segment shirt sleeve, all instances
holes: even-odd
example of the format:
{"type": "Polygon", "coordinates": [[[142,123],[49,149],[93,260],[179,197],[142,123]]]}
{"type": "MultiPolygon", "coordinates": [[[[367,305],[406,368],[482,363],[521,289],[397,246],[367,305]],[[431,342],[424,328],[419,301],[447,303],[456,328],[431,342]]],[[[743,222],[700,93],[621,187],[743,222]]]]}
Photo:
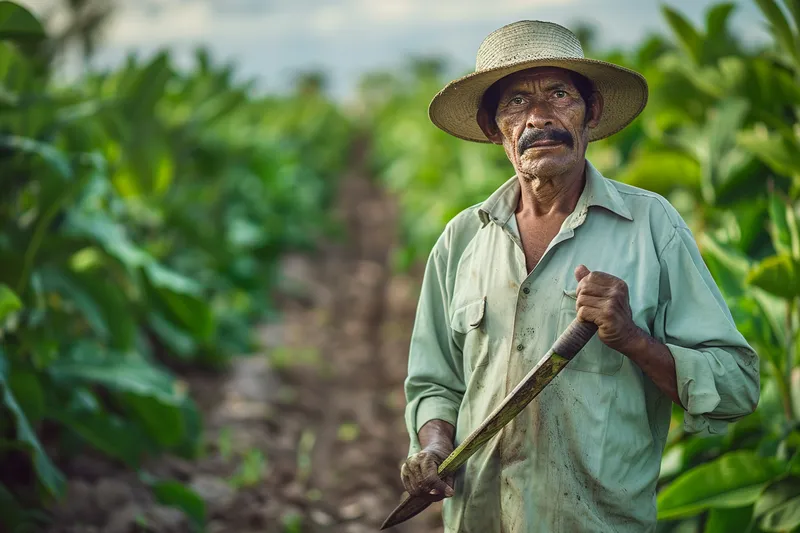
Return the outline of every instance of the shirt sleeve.
{"type": "Polygon", "coordinates": [[[417,432],[427,422],[437,418],[455,426],[465,388],[461,353],[451,339],[446,261],[436,247],[429,257],[425,271],[410,344],[408,370],[405,386],[407,403],[405,419],[410,438],[409,456],[421,450],[417,432]]]}
{"type": "Polygon", "coordinates": [[[758,356],[737,329],[730,311],[703,260],[689,228],[678,226],[660,256],[660,284],[659,305],[654,326],[654,335],[670,349],[675,362],[678,393],[685,410],[684,427],[688,433],[725,433],[727,424],[754,412],[761,394],[758,356]]]}

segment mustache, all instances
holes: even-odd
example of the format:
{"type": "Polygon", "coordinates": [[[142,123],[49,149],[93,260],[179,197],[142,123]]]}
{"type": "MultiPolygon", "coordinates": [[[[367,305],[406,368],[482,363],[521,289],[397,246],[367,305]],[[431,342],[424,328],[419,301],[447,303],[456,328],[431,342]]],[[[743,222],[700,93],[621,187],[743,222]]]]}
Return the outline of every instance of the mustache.
{"type": "Polygon", "coordinates": [[[521,155],[537,141],[547,140],[565,143],[570,148],[574,148],[574,139],[568,131],[560,129],[549,129],[545,130],[541,129],[529,128],[523,132],[518,141],[518,154],[521,155]]]}

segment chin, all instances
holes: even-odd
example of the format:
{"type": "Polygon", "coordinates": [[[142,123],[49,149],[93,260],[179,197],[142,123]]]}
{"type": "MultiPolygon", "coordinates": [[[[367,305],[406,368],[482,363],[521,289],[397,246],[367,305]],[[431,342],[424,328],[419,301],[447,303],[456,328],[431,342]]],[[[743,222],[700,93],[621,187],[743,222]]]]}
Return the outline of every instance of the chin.
{"type": "Polygon", "coordinates": [[[560,176],[569,171],[575,162],[570,158],[557,158],[544,157],[535,159],[523,158],[520,162],[519,172],[528,179],[542,179],[546,180],[560,176]]]}

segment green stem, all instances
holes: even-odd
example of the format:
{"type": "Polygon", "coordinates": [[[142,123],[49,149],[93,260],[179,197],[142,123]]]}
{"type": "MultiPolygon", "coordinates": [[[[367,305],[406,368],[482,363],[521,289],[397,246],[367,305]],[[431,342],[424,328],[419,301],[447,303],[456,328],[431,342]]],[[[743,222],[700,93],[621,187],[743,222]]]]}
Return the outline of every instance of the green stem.
{"type": "Polygon", "coordinates": [[[772,365],[776,382],[778,386],[778,391],[781,397],[782,402],[787,422],[791,423],[793,419],[792,409],[791,390],[780,368],[776,365],[772,365]]]}
{"type": "Polygon", "coordinates": [[[796,310],[796,303],[794,298],[787,300],[786,321],[786,344],[785,348],[786,352],[785,369],[783,375],[779,375],[779,382],[787,420],[790,422],[795,418],[793,416],[791,382],[792,371],[794,360],[795,337],[796,332],[794,315],[796,310]]]}
{"type": "Polygon", "coordinates": [[[54,202],[46,212],[40,217],[24,255],[22,271],[16,289],[17,294],[22,297],[27,287],[35,257],[40,247],[49,226],[53,219],[58,213],[66,196],[65,194],[62,198],[54,202]]]}
{"type": "Polygon", "coordinates": [[[50,207],[45,211],[37,222],[32,236],[23,258],[23,264],[21,274],[16,289],[17,294],[22,298],[30,278],[36,256],[48,229],[52,221],[66,203],[75,194],[83,188],[93,174],[90,172],[85,172],[80,178],[76,178],[70,186],[66,188],[61,197],[54,201],[50,207]]]}

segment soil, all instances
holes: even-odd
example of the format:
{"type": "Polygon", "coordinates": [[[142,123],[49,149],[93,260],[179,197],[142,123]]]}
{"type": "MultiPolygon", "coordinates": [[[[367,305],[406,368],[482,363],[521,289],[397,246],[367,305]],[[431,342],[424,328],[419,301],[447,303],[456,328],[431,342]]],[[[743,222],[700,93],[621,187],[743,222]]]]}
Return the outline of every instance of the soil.
{"type": "MultiPolygon", "coordinates": [[[[393,274],[390,263],[396,228],[396,205],[366,174],[363,149],[342,181],[335,214],[347,228],[347,237],[338,243],[323,243],[312,256],[294,256],[285,259],[280,321],[257,329],[263,351],[258,354],[235,358],[227,372],[182,375],[204,415],[204,457],[193,462],[163,456],[144,469],[154,475],[178,480],[192,487],[206,501],[209,533],[375,532],[402,497],[399,467],[409,448],[403,417],[407,349],[419,288],[420,272],[403,275],[393,274]]],[[[86,454],[63,466],[69,480],[68,498],[54,511],[54,521],[47,533],[126,533],[136,531],[181,532],[191,530],[186,516],[172,508],[158,505],[135,473],[123,471],[108,460],[86,454]]],[[[441,533],[440,506],[436,503],[420,515],[390,530],[396,533],[441,533]]]]}

